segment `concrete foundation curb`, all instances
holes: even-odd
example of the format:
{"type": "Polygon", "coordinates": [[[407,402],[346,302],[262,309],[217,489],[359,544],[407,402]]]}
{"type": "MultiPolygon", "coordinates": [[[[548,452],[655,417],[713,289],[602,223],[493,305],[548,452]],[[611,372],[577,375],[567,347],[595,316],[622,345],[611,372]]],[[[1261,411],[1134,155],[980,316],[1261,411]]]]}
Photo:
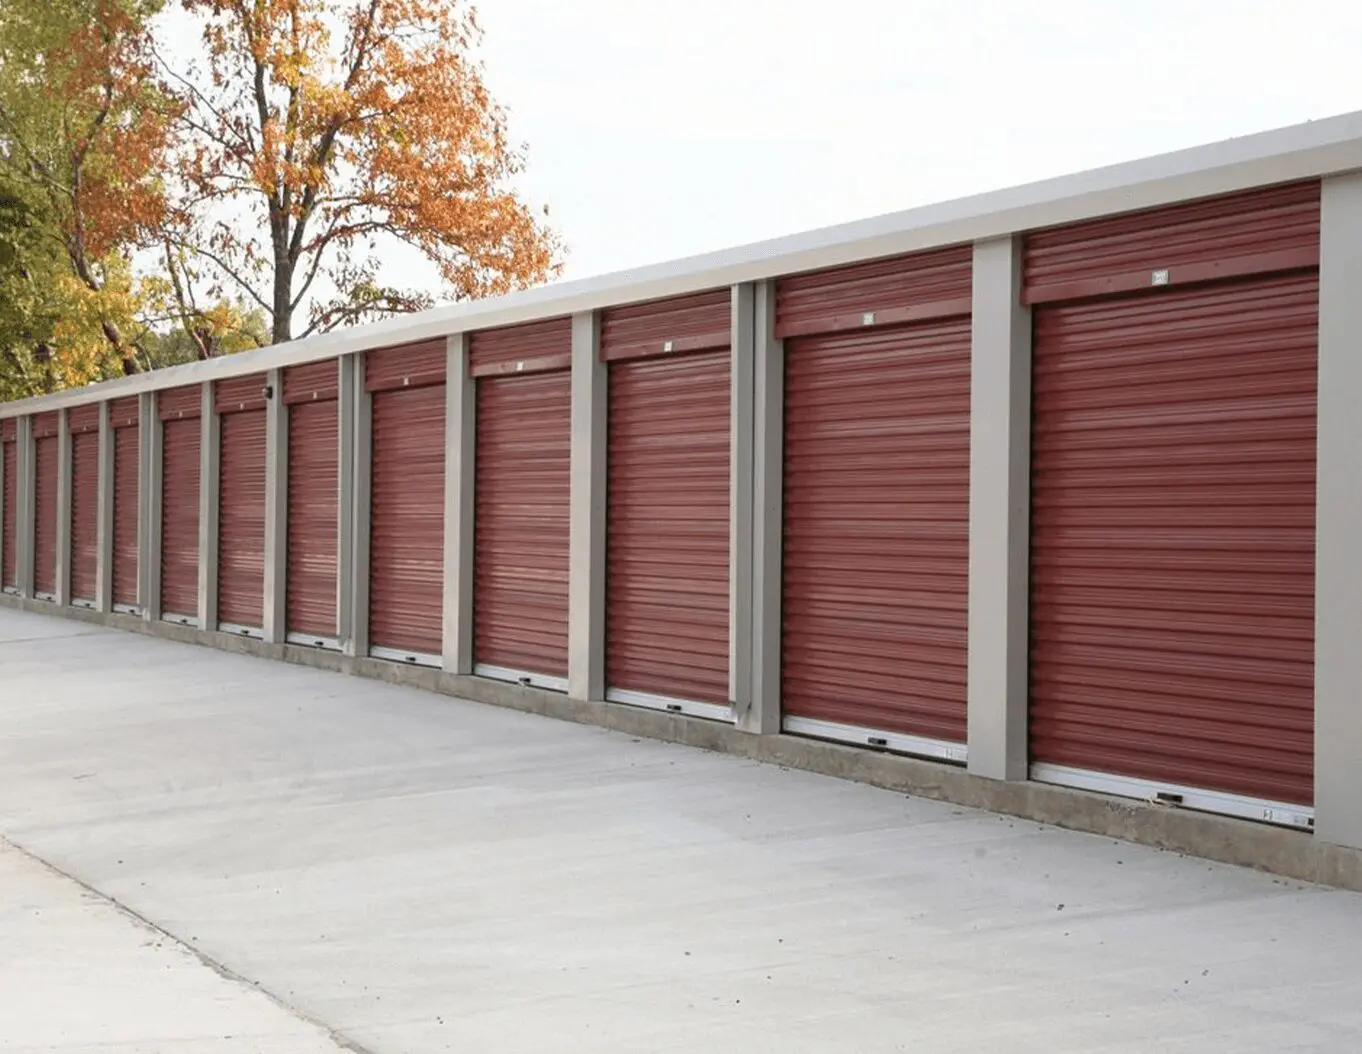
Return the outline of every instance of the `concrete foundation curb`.
{"type": "Polygon", "coordinates": [[[478,702],[850,780],[914,796],[938,800],[1255,869],[1318,884],[1362,891],[1362,851],[1326,843],[1305,832],[1026,781],[1006,782],[981,778],[954,766],[782,734],[753,735],[714,721],[633,707],[572,699],[559,693],[369,658],[350,658],[334,652],[288,644],[266,644],[258,639],[145,620],[137,616],[60,607],[48,602],[0,594],[0,604],[9,609],[36,613],[325,670],[356,675],[478,702]]]}

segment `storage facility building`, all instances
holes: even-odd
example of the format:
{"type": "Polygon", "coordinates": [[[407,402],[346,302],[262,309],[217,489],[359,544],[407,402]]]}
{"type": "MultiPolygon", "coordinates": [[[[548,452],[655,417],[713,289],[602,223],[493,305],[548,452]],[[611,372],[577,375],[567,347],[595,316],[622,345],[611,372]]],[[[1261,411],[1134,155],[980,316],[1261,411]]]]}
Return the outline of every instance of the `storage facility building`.
{"type": "Polygon", "coordinates": [[[554,693],[587,707],[659,710],[677,725],[719,722],[756,741],[818,740],[926,763],[982,781],[1055,787],[1266,825],[1333,852],[1362,845],[1362,113],[603,278],[567,283],[0,406],[0,602],[325,665],[324,657],[437,671],[463,694],[554,693]]]}

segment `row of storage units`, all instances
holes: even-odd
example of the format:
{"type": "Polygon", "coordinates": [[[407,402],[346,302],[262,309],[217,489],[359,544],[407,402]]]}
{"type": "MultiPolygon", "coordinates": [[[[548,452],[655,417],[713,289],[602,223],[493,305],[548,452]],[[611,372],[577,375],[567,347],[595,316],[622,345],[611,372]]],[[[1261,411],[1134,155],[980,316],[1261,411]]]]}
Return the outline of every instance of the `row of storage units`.
{"type": "MultiPolygon", "coordinates": [[[[1032,316],[1029,734],[1032,778],[1305,825],[1312,802],[1315,421],[1320,185],[1311,181],[1037,232],[1024,238],[1021,297],[1032,316]]],[[[966,760],[971,428],[972,246],[957,246],[776,280],[773,330],[783,352],[780,696],[784,731],[957,762],[966,760]]],[[[733,316],[729,289],[602,310],[597,325],[606,379],[605,698],[731,720],[733,316]]],[[[565,690],[568,676],[573,322],[560,318],[468,335],[474,418],[473,656],[477,675],[565,690]]],[[[448,359],[444,339],[363,353],[361,413],[368,412],[368,639],[374,657],[438,665],[443,642],[448,359]]],[[[218,431],[216,616],[220,629],[253,634],[263,625],[266,535],[267,378],[259,376],[158,392],[154,407],[161,442],[159,608],[162,618],[193,623],[200,608],[201,416],[212,413],[218,431]]],[[[298,643],[338,647],[340,430],[338,362],[284,368],[287,635],[298,643]]],[[[135,399],[111,403],[113,606],[137,610],[138,413],[135,399]]],[[[71,598],[94,598],[100,454],[97,406],[67,412],[71,463],[71,598]]],[[[33,416],[33,590],[55,596],[60,415],[33,416]]],[[[4,421],[3,586],[15,590],[16,430],[4,421]]]]}

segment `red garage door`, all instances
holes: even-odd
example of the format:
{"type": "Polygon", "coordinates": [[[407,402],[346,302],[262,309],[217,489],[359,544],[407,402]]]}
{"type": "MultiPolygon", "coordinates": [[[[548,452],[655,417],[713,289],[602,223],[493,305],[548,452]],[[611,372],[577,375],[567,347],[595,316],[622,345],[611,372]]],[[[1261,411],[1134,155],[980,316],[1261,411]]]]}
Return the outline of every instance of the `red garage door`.
{"type": "Polygon", "coordinates": [[[79,407],[68,411],[67,418],[71,441],[71,485],[70,562],[71,572],[70,595],[73,605],[96,607],[98,552],[98,504],[100,449],[100,406],[96,404],[79,407]]]}
{"type": "Polygon", "coordinates": [[[288,485],[286,622],[290,641],[316,646],[337,648],[339,439],[338,428],[339,363],[334,360],[285,369],[282,388],[288,415],[288,485]]]}
{"type": "Polygon", "coordinates": [[[0,455],[3,459],[0,470],[3,474],[2,508],[0,508],[0,587],[7,591],[17,591],[17,538],[16,534],[18,487],[17,424],[15,419],[0,421],[0,455]]]}
{"type": "Polygon", "coordinates": [[[133,612],[139,610],[139,509],[140,495],[139,402],[136,396],[112,401],[110,405],[110,424],[113,431],[113,477],[112,602],[116,611],[133,612]]]}
{"type": "Polygon", "coordinates": [[[1027,297],[1035,308],[1032,572],[1031,739],[1035,778],[1306,826],[1313,792],[1313,656],[1317,291],[1319,186],[1312,184],[1261,191],[1037,234],[1029,238],[1026,259],[1027,297]]]}
{"type": "Polygon", "coordinates": [[[200,469],[202,393],[198,385],[157,393],[157,411],[162,424],[161,610],[164,620],[191,624],[197,623],[198,597],[200,469]]]}
{"type": "Polygon", "coordinates": [[[608,699],[724,719],[732,717],[729,684],[730,380],[730,293],[726,290],[604,312],[600,354],[609,365],[606,671],[608,699]]]}
{"type": "Polygon", "coordinates": [[[440,665],[443,647],[443,527],[445,450],[446,348],[443,340],[371,352],[365,358],[365,384],[372,397],[372,475],[370,511],[370,652],[378,657],[429,665],[440,665]]]}
{"type": "Polygon", "coordinates": [[[970,421],[971,248],[967,246],[785,279],[777,287],[777,335],[786,340],[782,637],[782,691],[785,730],[961,762],[965,759],[970,421]]]}
{"type": "Polygon", "coordinates": [[[563,319],[473,334],[470,349],[471,374],[477,379],[476,433],[474,627],[475,673],[562,690],[566,688],[568,631],[569,504],[571,320],[563,319]]]}
{"type": "Polygon", "coordinates": [[[266,466],[266,376],[257,375],[215,383],[214,408],[219,417],[220,434],[218,590],[217,626],[224,631],[259,636],[263,621],[266,466]]]}
{"type": "Polygon", "coordinates": [[[58,521],[58,499],[60,464],[60,415],[55,412],[36,415],[33,419],[33,429],[35,456],[35,489],[34,552],[33,563],[35,595],[41,599],[55,600],[58,521]]]}

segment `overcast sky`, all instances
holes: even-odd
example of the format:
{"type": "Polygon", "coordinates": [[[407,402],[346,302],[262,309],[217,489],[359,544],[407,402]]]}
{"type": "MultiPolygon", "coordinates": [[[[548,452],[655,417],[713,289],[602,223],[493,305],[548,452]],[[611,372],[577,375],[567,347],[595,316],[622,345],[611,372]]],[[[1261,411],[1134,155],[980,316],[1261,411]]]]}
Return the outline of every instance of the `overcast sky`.
{"type": "Polygon", "coordinates": [[[567,277],[580,277],[890,211],[1362,108],[1362,5],[1350,0],[683,0],[481,0],[488,84],[511,112],[513,134],[530,148],[525,192],[550,204],[554,222],[571,248],[567,277]]]}
{"type": "MultiPolygon", "coordinates": [[[[1362,4],[1355,0],[559,0],[480,0],[477,5],[485,35],[481,50],[489,87],[510,113],[512,137],[528,148],[529,167],[520,184],[527,197],[551,207],[551,220],[569,247],[565,278],[586,277],[1362,109],[1362,4]]],[[[387,277],[436,289],[435,272],[409,251],[386,252],[387,277]]],[[[171,9],[171,48],[183,56],[194,52],[198,32],[171,9]]]]}

